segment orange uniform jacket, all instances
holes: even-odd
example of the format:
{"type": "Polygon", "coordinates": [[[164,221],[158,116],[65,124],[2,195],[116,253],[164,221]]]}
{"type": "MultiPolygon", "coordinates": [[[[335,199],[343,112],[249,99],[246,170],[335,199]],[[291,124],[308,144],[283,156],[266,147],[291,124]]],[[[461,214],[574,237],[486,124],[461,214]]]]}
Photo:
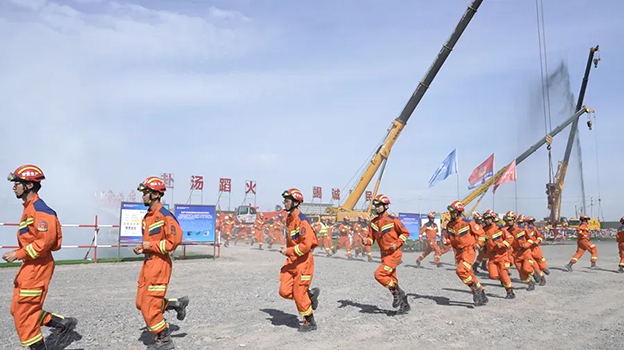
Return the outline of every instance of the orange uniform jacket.
{"type": "MultiPolygon", "coordinates": [[[[531,252],[528,250],[534,243],[530,236],[527,232],[527,229],[523,226],[516,225],[512,227],[507,227],[507,231],[513,236],[514,240],[512,244],[512,248],[515,256],[518,257],[522,257],[526,252],[531,252]]],[[[531,256],[530,253],[526,258],[530,260],[531,256]]]]}
{"type": "Polygon", "coordinates": [[[439,230],[437,225],[433,221],[432,223],[426,222],[422,227],[420,231],[420,234],[425,233],[425,238],[429,241],[434,241],[435,243],[436,238],[439,234],[439,230]]]}
{"type": "Polygon", "coordinates": [[[513,237],[505,230],[501,228],[495,224],[484,227],[485,229],[486,246],[490,260],[501,259],[507,259],[508,255],[508,249],[510,249],[513,242],[513,237]]]}
{"type": "Polygon", "coordinates": [[[166,209],[160,203],[153,212],[148,211],[144,217],[142,222],[143,232],[143,242],[150,242],[149,248],[144,252],[149,254],[148,260],[151,258],[155,258],[168,261],[170,266],[171,262],[168,253],[176,249],[182,241],[183,232],[176,218],[166,209]]]}
{"type": "Polygon", "coordinates": [[[485,235],[483,229],[476,223],[460,218],[447,224],[447,236],[453,248],[457,250],[460,254],[465,249],[472,249],[477,241],[481,247],[485,242],[485,235]]]}
{"type": "Polygon", "coordinates": [[[616,238],[618,243],[624,243],[624,225],[618,229],[617,235],[616,233],[616,238]]]}
{"type": "Polygon", "coordinates": [[[577,226],[577,240],[578,244],[585,243],[589,243],[590,239],[590,233],[587,229],[587,223],[583,222],[578,228],[577,226]]]}
{"type": "Polygon", "coordinates": [[[287,218],[287,247],[286,254],[288,258],[287,263],[294,262],[301,257],[306,256],[310,251],[318,246],[318,240],[313,230],[304,214],[300,213],[299,209],[295,209],[294,215],[289,215],[287,218]]]}
{"type": "Polygon", "coordinates": [[[28,263],[38,259],[53,259],[50,251],[55,251],[60,249],[62,241],[62,234],[61,227],[55,212],[44,203],[36,194],[32,199],[25,203],[23,212],[17,235],[19,248],[16,252],[17,258],[28,263]]]}
{"type": "Polygon", "coordinates": [[[369,225],[368,237],[367,238],[370,245],[376,240],[380,248],[382,255],[391,254],[390,246],[393,242],[398,249],[407,241],[410,233],[399,219],[393,216],[384,213],[381,215],[374,218],[369,225]]]}

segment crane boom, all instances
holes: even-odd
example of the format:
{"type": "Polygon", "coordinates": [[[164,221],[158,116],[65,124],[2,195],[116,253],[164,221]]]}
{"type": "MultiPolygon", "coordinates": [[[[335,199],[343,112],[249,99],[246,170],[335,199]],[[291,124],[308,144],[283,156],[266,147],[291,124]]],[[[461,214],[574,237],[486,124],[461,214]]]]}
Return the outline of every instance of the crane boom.
{"type": "Polygon", "coordinates": [[[449,38],[440,51],[427,72],[410,98],[399,116],[392,123],[382,144],[373,157],[370,163],[358,182],[354,189],[339,209],[343,211],[352,211],[381,165],[389,156],[391,150],[395,142],[435,77],[481,4],[483,0],[474,0],[471,5],[467,8],[463,16],[449,38]]]}
{"type": "MultiPolygon", "coordinates": [[[[547,187],[551,198],[549,201],[550,217],[551,224],[555,227],[556,223],[559,222],[561,205],[561,195],[564,185],[564,181],[567,171],[570,158],[575,137],[578,130],[579,117],[572,124],[565,151],[563,160],[558,167],[557,173],[555,177],[555,184],[547,187]]],[[[576,106],[576,110],[579,110],[582,106],[587,85],[593,59],[595,54],[599,49],[599,45],[590,48],[590,50],[582,83],[576,106]]],[[[585,203],[583,203],[583,210],[585,210],[585,203]]],[[[594,64],[597,65],[597,60],[594,64]]]]}
{"type": "MultiPolygon", "coordinates": [[[[587,112],[592,112],[586,106],[582,106],[575,114],[558,126],[516,158],[516,164],[519,164],[545,144],[569,125],[576,120],[582,115],[587,112]]],[[[501,169],[491,178],[472,192],[462,200],[463,204],[466,205],[471,202],[476,198],[485,193],[504,173],[507,167],[507,165],[501,169]]]]}

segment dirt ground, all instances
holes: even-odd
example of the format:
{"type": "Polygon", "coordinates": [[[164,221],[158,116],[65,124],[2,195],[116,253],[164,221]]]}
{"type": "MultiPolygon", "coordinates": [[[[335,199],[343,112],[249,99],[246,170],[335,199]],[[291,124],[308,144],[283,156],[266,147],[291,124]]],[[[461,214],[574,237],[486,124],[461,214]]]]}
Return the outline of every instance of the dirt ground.
{"type": "MultiPolygon", "coordinates": [[[[284,259],[276,250],[259,250],[241,245],[223,249],[221,259],[176,260],[168,297],[187,295],[191,298],[187,318],[179,322],[172,313],[166,313],[178,349],[281,349],[305,347],[309,349],[562,349],[622,349],[624,338],[624,274],[617,274],[618,255],[616,242],[598,242],[600,270],[590,270],[588,252],[575,266],[574,272],[568,273],[563,268],[575,250],[575,243],[543,247],[551,272],[546,285],[529,293],[519,280],[516,269],[511,270],[517,297],[514,301],[503,299],[505,292],[498,282],[479,276],[490,300],[486,306],[472,307],[472,295],[455,274],[452,252],[443,256],[444,267],[438,268],[431,264],[431,255],[418,270],[413,264],[419,253],[404,253],[404,262],[398,269],[399,282],[408,294],[412,310],[409,314],[395,315],[390,294],[374,280],[373,274],[379,263],[378,257],[372,262],[346,260],[344,249],[330,259],[317,251],[313,285],[321,288],[320,302],[315,314],[319,330],[306,334],[297,333],[298,319],[294,301],[281,299],[278,294],[278,274],[284,259]]],[[[66,349],[144,349],[152,337],[145,331],[141,313],[134,307],[136,281],[140,268],[139,262],[57,266],[45,310],[76,317],[81,320],[66,349]]],[[[0,346],[4,349],[20,349],[9,310],[15,268],[0,269],[3,282],[0,287],[0,346]]]]}

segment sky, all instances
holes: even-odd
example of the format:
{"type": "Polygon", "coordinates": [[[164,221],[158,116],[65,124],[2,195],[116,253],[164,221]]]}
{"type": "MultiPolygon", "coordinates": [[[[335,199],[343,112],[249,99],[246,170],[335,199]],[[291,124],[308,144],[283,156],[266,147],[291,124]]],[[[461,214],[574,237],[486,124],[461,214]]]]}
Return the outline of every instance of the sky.
{"type": "MultiPolygon", "coordinates": [[[[102,190],[129,193],[146,177],[166,172],[175,174],[174,202],[187,203],[191,175],[205,176],[204,204],[216,204],[219,178],[232,178],[231,208],[242,203],[246,179],[258,182],[256,204],[263,210],[273,210],[285,188],[300,187],[309,202],[313,186],[322,186],[325,203],[335,187],[348,194],[349,181],[369,159],[393,119],[397,117],[471,1],[370,1],[134,0],[9,0],[0,2],[0,147],[0,163],[7,173],[26,163],[38,164],[47,175],[41,195],[65,222],[84,223],[105,210],[95,204],[92,193],[102,190]]],[[[485,0],[397,140],[387,164],[380,190],[391,198],[393,212],[442,211],[454,199],[468,195],[467,180],[472,170],[494,152],[496,169],[502,168],[545,134],[540,85],[540,62],[535,1],[485,0]],[[427,185],[435,169],[453,149],[457,149],[460,172],[431,188],[427,185]]],[[[616,221],[624,214],[620,205],[623,148],[618,146],[619,113],[624,69],[619,63],[624,51],[619,34],[624,32],[624,1],[549,0],[544,3],[547,70],[552,73],[562,64],[570,80],[558,79],[550,98],[552,128],[569,116],[565,115],[565,93],[577,96],[590,47],[600,44],[601,62],[591,73],[584,103],[596,111],[593,131],[588,131],[584,115],[579,125],[588,214],[616,221]]],[[[549,178],[548,152],[543,148],[518,165],[517,182],[500,185],[494,199],[489,191],[477,209],[516,210],[540,218],[548,214],[544,187],[549,178]]],[[[572,217],[581,205],[579,161],[573,156],[564,190],[562,216],[572,217]]],[[[1,222],[17,221],[21,210],[8,182],[0,193],[1,222]]],[[[569,129],[555,137],[552,152],[554,168],[564,152],[569,129]]]]}

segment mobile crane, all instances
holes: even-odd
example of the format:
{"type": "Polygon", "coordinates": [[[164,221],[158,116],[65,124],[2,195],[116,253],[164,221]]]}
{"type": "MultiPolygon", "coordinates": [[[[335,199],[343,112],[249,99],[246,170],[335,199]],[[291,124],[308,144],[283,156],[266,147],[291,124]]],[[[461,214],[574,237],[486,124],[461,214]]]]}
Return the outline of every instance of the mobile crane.
{"type": "Polygon", "coordinates": [[[399,116],[395,119],[387,130],[387,134],[379,147],[373,156],[370,163],[364,172],[353,190],[343,204],[337,207],[333,207],[327,208],[327,212],[336,216],[337,220],[341,220],[346,216],[353,217],[361,215],[369,216],[371,209],[370,203],[366,212],[355,211],[354,208],[376,173],[381,168],[372,196],[375,197],[377,193],[388,157],[394,144],[411,116],[435,77],[481,4],[483,0],[474,0],[470,6],[468,6],[464,14],[449,38],[440,51],[427,72],[410,98],[399,116]]]}

